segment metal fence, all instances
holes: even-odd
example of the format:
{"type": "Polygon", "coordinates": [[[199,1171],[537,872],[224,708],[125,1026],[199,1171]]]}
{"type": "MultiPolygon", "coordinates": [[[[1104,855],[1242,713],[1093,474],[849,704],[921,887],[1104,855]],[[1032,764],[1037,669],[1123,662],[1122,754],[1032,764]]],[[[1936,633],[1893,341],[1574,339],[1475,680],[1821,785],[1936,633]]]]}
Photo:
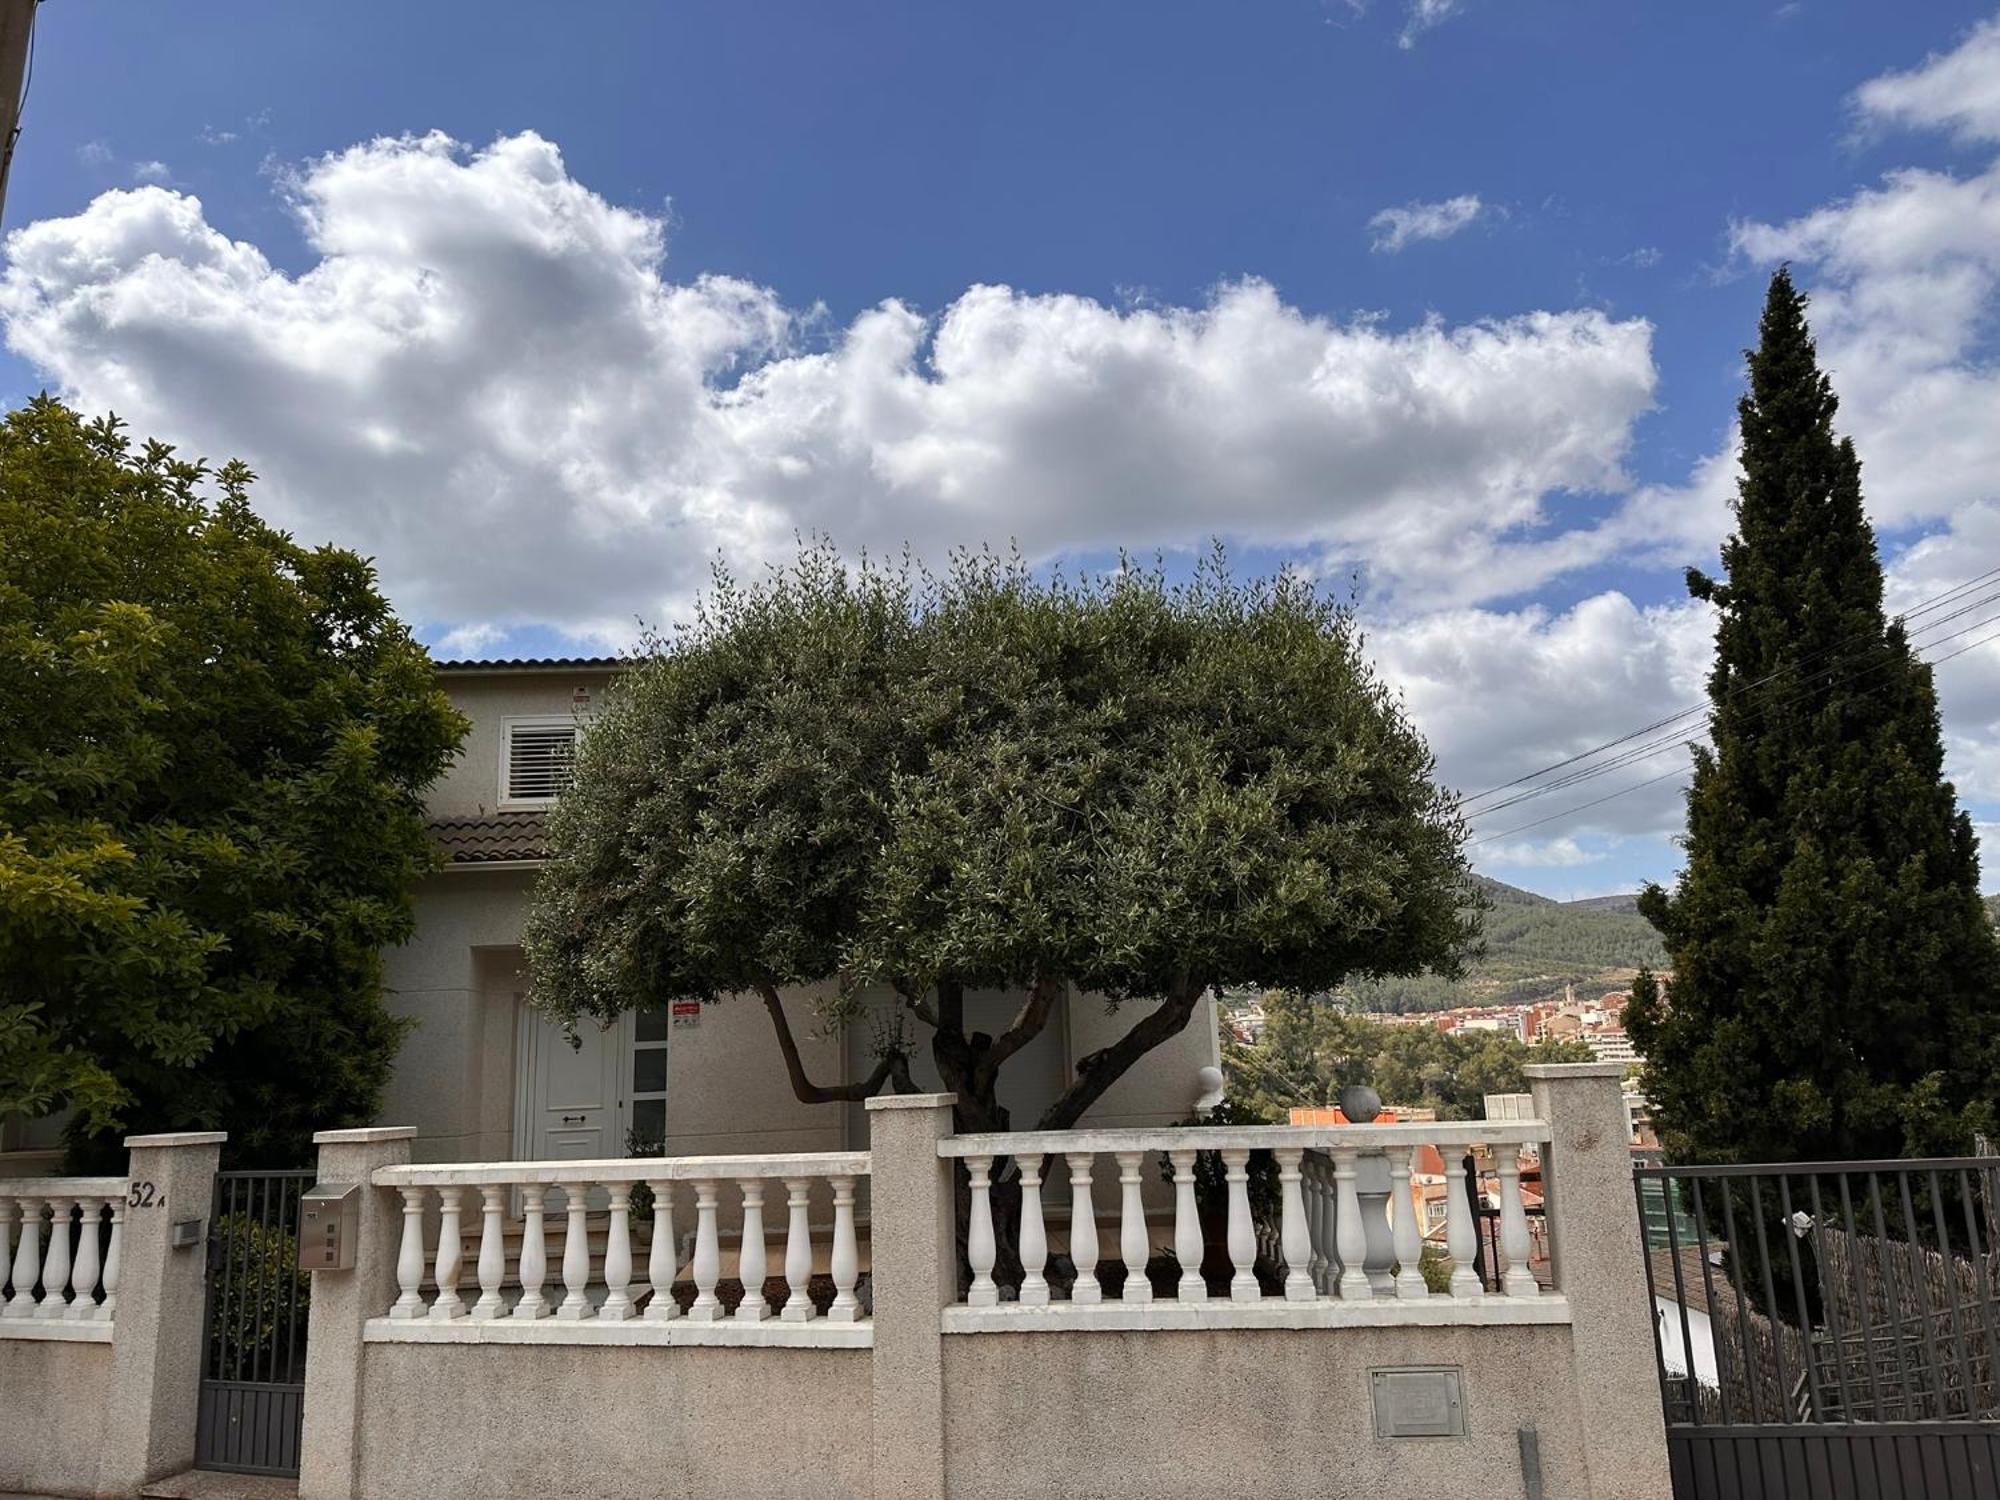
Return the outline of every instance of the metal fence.
{"type": "Polygon", "coordinates": [[[314,1177],[309,1169],[282,1171],[234,1171],[218,1173],[210,1234],[206,1340],[197,1425],[197,1463],[204,1468],[279,1475],[297,1474],[310,1294],[310,1277],[298,1269],[297,1243],[300,1197],[314,1177]]]}
{"type": "Polygon", "coordinates": [[[1662,1390],[1668,1421],[1733,1423],[2000,1420],[1995,1357],[2000,1354],[2000,1265],[1996,1263],[1994,1214],[2000,1163],[1991,1157],[1913,1161],[1806,1163],[1777,1166],[1640,1168],[1635,1175],[1648,1242],[1662,1390]]]}

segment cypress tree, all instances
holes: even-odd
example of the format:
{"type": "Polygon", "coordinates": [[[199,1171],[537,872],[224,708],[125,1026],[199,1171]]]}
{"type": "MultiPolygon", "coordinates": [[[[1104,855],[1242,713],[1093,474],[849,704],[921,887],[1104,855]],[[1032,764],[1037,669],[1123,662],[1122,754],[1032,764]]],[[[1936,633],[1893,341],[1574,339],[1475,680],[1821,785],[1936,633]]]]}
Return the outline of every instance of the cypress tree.
{"type": "Polygon", "coordinates": [[[1627,1026],[1649,1063],[1649,1086],[1666,1149],[1680,1162],[1851,1159],[1962,1152],[1994,1122],[2000,1072],[2000,954],[1978,897],[1977,841],[1943,773],[1942,729],[1930,670],[1883,608],[1883,579],[1852,441],[1834,436],[1835,395],[1817,363],[1802,296],[1782,268],[1770,286],[1740,414],[1741,476],[1720,580],[1690,569],[1688,589],[1718,608],[1710,746],[1695,748],[1684,871],[1673,894],[1650,886],[1639,907],[1661,932],[1673,966],[1670,981],[1636,986],[1627,1026]]]}

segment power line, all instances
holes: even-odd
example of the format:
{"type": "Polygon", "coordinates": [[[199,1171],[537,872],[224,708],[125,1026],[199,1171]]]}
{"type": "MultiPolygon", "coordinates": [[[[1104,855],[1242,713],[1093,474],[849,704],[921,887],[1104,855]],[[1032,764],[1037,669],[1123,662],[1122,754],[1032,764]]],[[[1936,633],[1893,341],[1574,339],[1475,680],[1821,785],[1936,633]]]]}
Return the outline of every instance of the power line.
{"type": "MultiPolygon", "coordinates": [[[[1473,819],[1486,817],[1560,790],[1646,760],[1686,742],[1694,726],[1690,724],[1644,742],[1603,763],[1579,769],[1468,814],[1473,819]]],[[[1847,656],[1813,672],[1786,697],[1753,706],[1753,712],[1762,713],[1808,700],[1819,689],[1822,673],[1831,682],[1844,667],[1878,655],[1873,642],[1868,649],[1847,656]]],[[[1995,589],[1968,605],[1918,627],[1915,634],[1921,635],[2000,600],[2000,589],[1995,589]]],[[[2000,617],[1993,615],[1950,633],[1922,643],[1923,648],[1934,647],[2000,617]]],[[[1864,676],[1886,667],[1893,658],[1880,658],[1860,674],[1864,676]]],[[[1921,652],[1913,642],[1912,654],[1922,660],[1921,652]]],[[[1712,724],[1714,710],[1708,711],[1707,717],[1712,724]]],[[[1768,681],[1779,674],[1774,673],[1761,680],[1768,681]]]]}
{"type": "MultiPolygon", "coordinates": [[[[1584,803],[1575,805],[1533,821],[1468,841],[1467,848],[1473,848],[1500,841],[1607,803],[1684,773],[1685,767],[1677,766],[1665,772],[1584,803]]],[[[1942,656],[1929,659],[1913,651],[1915,658],[1934,668],[2000,638],[2000,631],[1994,631],[1942,656]]],[[[1999,612],[1927,643],[1932,648],[2000,620],[1999,612]]],[[[1892,664],[1886,659],[1859,675],[1865,677],[1892,664]]],[[[1929,629],[1947,621],[1954,615],[1924,628],[1929,629]]],[[[1784,705],[1764,705],[1764,711],[1784,705]]]]}
{"type": "MultiPolygon", "coordinates": [[[[1461,799],[1461,807],[1468,807],[1492,796],[1595,757],[1614,748],[1712,710],[1710,704],[1696,704],[1606,742],[1461,799]]],[[[1996,567],[1923,600],[1894,618],[1906,624],[1988,581],[2000,577],[2000,567],[1996,567]]],[[[1874,631],[1862,631],[1809,656],[1730,690],[1731,695],[1750,691],[1788,670],[1797,671],[1824,657],[1856,644],[1873,644],[1874,631]]],[[[1916,628],[1919,634],[1944,621],[1938,619],[1916,628]]],[[[1477,817],[1498,807],[1471,813],[1477,817]]],[[[1991,600],[1976,601],[1975,607],[1991,600]]]]}

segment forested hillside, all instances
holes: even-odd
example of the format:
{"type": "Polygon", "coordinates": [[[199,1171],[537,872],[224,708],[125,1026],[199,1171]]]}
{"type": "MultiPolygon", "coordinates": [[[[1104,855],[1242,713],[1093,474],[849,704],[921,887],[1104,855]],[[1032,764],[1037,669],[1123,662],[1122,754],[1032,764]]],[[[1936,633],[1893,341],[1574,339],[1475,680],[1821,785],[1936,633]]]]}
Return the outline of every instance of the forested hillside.
{"type": "Polygon", "coordinates": [[[1581,999],[1626,987],[1640,965],[1663,967],[1666,957],[1653,927],[1632,908],[1633,897],[1620,895],[1563,903],[1483,877],[1475,877],[1490,906],[1485,915],[1485,953],[1469,962],[1466,978],[1453,982],[1431,976],[1359,982],[1346,987],[1342,994],[1361,1009],[1381,1011],[1422,1011],[1472,1004],[1513,1004],[1559,994],[1567,982],[1581,999]]]}

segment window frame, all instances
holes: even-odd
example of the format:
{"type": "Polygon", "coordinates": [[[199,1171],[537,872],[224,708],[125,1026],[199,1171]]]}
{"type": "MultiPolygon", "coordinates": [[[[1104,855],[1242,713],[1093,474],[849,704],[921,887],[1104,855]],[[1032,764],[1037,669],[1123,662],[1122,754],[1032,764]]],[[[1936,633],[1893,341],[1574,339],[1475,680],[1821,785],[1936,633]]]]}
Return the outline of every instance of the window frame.
{"type": "Polygon", "coordinates": [[[586,727],[587,714],[565,713],[512,715],[501,718],[496,808],[503,810],[530,810],[551,807],[559,798],[559,793],[547,797],[521,798],[510,795],[514,734],[517,728],[543,729],[565,727],[574,730],[573,750],[580,742],[586,727]]]}

